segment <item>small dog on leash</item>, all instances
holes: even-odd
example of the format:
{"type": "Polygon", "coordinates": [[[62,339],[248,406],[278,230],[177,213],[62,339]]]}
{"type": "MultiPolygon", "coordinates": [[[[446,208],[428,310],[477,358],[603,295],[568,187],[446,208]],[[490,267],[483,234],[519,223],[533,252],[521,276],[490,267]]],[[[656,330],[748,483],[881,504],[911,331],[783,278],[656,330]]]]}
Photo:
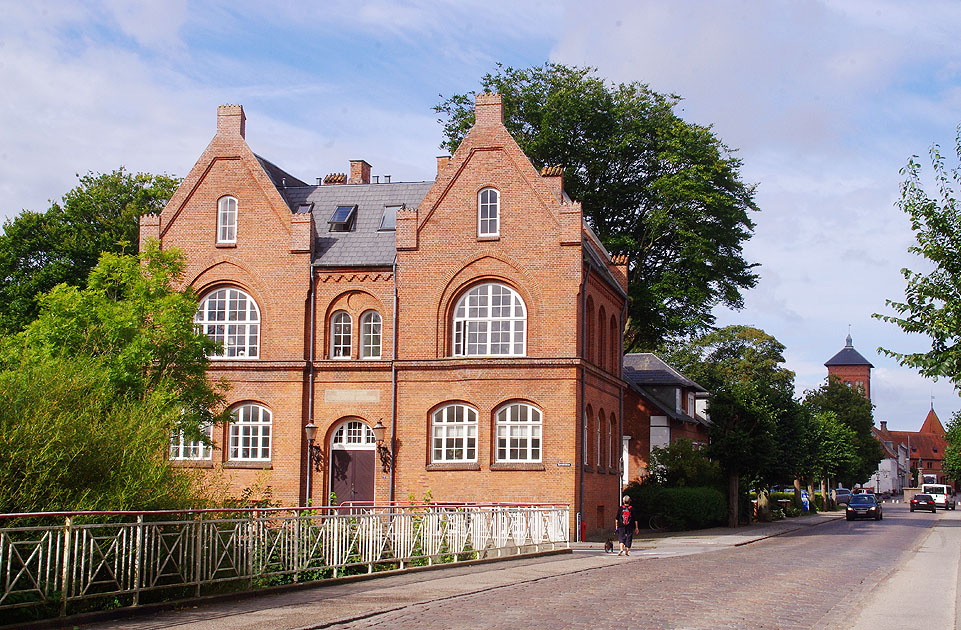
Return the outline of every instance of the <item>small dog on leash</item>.
{"type": "Polygon", "coordinates": [[[613,553],[614,544],[614,540],[610,538],[606,540],[604,548],[605,553],[613,553]]]}

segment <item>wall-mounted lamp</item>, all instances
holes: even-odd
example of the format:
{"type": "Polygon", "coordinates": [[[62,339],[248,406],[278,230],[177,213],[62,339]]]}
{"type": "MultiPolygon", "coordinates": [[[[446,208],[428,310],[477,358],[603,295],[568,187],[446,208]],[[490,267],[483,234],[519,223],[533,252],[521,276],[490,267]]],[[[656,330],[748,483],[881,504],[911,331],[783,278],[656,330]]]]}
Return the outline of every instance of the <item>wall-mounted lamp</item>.
{"type": "Polygon", "coordinates": [[[392,453],[390,448],[384,444],[385,440],[386,428],[380,419],[372,429],[375,439],[377,452],[381,462],[383,470],[385,473],[390,471],[393,461],[392,453]]]}
{"type": "Polygon", "coordinates": [[[312,465],[317,472],[322,472],[322,461],[323,463],[321,448],[314,443],[318,429],[317,425],[311,422],[304,426],[306,438],[308,443],[308,468],[312,465]]]}

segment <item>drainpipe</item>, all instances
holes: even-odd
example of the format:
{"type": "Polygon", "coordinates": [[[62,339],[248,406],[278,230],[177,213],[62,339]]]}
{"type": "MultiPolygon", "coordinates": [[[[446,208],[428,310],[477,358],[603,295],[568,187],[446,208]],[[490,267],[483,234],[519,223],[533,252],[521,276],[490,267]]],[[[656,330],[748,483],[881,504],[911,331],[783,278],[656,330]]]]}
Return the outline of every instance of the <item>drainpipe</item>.
{"type": "MultiPolygon", "coordinates": [[[[581,336],[582,343],[581,352],[581,395],[579,409],[580,422],[579,433],[580,440],[584,442],[585,432],[585,421],[586,371],[586,358],[583,356],[587,341],[586,336],[587,331],[586,310],[586,287],[591,271],[591,267],[589,263],[581,287],[582,301],[581,336]]],[[[577,517],[576,521],[578,528],[575,540],[581,540],[581,530],[583,530],[584,508],[584,466],[586,462],[583,457],[586,446],[582,443],[578,455],[580,462],[578,469],[579,477],[579,492],[577,517]]]]}
{"type": "Polygon", "coordinates": [[[396,254],[393,264],[393,278],[394,288],[392,326],[393,330],[393,353],[391,359],[391,372],[392,386],[391,401],[392,405],[391,416],[390,450],[392,459],[389,480],[389,501],[392,505],[394,500],[396,459],[395,450],[395,439],[397,423],[397,370],[396,366],[398,343],[398,306],[399,302],[398,295],[397,272],[398,267],[396,254]]]}
{"type": "MultiPolygon", "coordinates": [[[[624,415],[624,388],[622,384],[619,387],[619,432],[618,447],[621,452],[620,463],[618,470],[619,481],[618,484],[619,489],[616,506],[620,504],[621,494],[624,485],[623,472],[626,466],[623,455],[624,415]]],[[[618,379],[623,380],[624,333],[626,323],[628,308],[627,298],[625,297],[619,334],[620,342],[618,360],[618,379]]]]}
{"type": "MultiPolygon", "coordinates": [[[[308,424],[313,423],[314,415],[314,388],[315,330],[316,303],[315,288],[315,276],[313,269],[312,262],[308,264],[309,276],[310,319],[309,324],[308,377],[308,424]]],[[[307,464],[307,487],[305,495],[309,502],[312,497],[312,473],[313,463],[308,451],[307,464]]]]}

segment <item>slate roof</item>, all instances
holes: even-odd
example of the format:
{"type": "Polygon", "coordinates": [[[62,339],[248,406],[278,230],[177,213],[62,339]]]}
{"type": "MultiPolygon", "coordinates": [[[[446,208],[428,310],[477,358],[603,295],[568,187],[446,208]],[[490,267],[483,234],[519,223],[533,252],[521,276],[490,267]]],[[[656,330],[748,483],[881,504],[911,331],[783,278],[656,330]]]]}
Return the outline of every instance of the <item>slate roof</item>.
{"type": "Polygon", "coordinates": [[[417,208],[432,186],[433,181],[422,182],[392,183],[289,187],[281,191],[293,212],[302,204],[313,203],[313,214],[318,233],[313,264],[317,267],[343,267],[347,266],[370,267],[390,266],[394,260],[396,252],[395,230],[381,230],[380,227],[386,205],[405,205],[409,208],[417,208]],[[357,209],[351,230],[346,232],[330,232],[328,220],[338,206],[356,205],[357,209]]]}
{"type": "Polygon", "coordinates": [[[853,347],[852,339],[850,334],[847,335],[845,347],[824,364],[826,366],[841,366],[866,365],[872,368],[875,367],[858,352],[853,347]]]}
{"type": "Polygon", "coordinates": [[[708,392],[702,386],[684,376],[652,353],[629,353],[624,355],[623,372],[624,380],[635,385],[666,385],[684,387],[692,389],[696,392],[708,392]]]}
{"type": "Polygon", "coordinates": [[[285,188],[290,187],[307,186],[306,182],[302,181],[271,162],[260,156],[255,154],[255,156],[266,173],[274,185],[280,191],[282,195],[285,188]]]}

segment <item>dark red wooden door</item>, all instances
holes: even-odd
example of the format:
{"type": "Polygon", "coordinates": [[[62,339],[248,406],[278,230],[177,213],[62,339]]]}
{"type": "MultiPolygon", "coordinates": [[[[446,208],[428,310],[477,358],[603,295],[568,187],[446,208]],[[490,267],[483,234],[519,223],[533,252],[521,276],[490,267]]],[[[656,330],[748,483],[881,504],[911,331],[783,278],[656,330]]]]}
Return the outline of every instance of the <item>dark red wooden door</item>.
{"type": "Polygon", "coordinates": [[[337,505],[347,502],[368,501],[373,501],[374,470],[375,454],[374,450],[346,450],[334,449],[332,453],[331,480],[331,490],[335,494],[337,505]]]}

